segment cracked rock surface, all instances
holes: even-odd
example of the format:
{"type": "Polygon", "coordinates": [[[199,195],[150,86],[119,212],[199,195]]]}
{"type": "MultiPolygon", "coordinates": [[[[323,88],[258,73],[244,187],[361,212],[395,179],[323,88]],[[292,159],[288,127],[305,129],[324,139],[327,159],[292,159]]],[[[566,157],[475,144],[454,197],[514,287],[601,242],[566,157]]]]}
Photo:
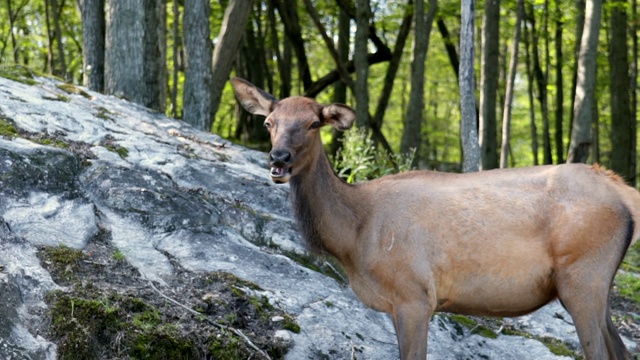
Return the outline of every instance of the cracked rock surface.
{"type": "MultiPolygon", "coordinates": [[[[0,137],[0,266],[0,359],[57,359],[60,347],[50,336],[46,295],[55,290],[65,291],[71,286],[54,279],[37,254],[40,248],[63,246],[88,254],[94,254],[95,239],[106,233],[102,243],[122,256],[138,281],[144,279],[179,296],[180,289],[172,286],[181,275],[224,271],[258,286],[257,293],[267,298],[269,303],[291,315],[300,326],[299,333],[280,329],[271,334],[274,338],[286,339],[290,346],[284,357],[291,359],[328,358],[398,359],[395,333],[389,317],[364,307],[338,276],[331,277],[305,266],[295,254],[304,256],[305,252],[289,209],[287,186],[276,186],[269,182],[265,154],[240,147],[212,134],[197,131],[185,124],[126,101],[85,90],[89,97],[64,93],[53,79],[37,78],[38,85],[28,85],[0,78],[0,118],[18,130],[18,135],[0,137]],[[52,93],[66,96],[69,101],[56,101],[52,93]],[[52,138],[58,142],[43,141],[52,138]]],[[[554,354],[538,340],[517,336],[500,335],[494,338],[478,335],[448,317],[437,315],[431,323],[429,359],[493,359],[514,358],[557,359],[569,357],[554,354]]],[[[560,339],[574,349],[579,348],[575,331],[567,321],[571,317],[557,304],[552,304],[532,315],[511,321],[524,330],[560,339]]],[[[103,277],[110,277],[111,266],[102,266],[103,277]]],[[[124,272],[111,275],[124,285],[124,272]]],[[[327,262],[320,258],[315,264],[326,270],[327,262]]]]}

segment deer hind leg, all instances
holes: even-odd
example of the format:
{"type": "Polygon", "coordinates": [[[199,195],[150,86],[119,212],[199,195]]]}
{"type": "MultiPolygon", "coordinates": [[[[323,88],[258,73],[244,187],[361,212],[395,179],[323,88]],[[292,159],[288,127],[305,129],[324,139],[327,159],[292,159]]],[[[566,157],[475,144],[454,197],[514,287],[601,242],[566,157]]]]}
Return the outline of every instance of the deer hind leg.
{"type": "Polygon", "coordinates": [[[589,252],[584,253],[575,261],[570,264],[557,266],[555,278],[558,296],[567,310],[572,316],[586,360],[618,360],[631,359],[631,356],[624,345],[611,319],[609,305],[609,293],[615,273],[628,244],[627,238],[629,234],[626,228],[618,231],[612,240],[598,247],[590,248],[589,252]]]}

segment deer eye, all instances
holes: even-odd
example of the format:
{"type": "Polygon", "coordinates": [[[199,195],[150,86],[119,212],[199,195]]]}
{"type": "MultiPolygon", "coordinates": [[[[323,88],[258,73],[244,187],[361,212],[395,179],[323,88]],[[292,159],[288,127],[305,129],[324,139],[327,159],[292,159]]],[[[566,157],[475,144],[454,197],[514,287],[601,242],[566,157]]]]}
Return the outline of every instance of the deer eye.
{"type": "Polygon", "coordinates": [[[322,122],[318,121],[314,121],[309,127],[310,131],[312,129],[316,129],[321,127],[322,126],[322,122]]]}
{"type": "Polygon", "coordinates": [[[264,122],[264,127],[268,129],[270,129],[272,126],[271,122],[267,121],[264,122]]]}

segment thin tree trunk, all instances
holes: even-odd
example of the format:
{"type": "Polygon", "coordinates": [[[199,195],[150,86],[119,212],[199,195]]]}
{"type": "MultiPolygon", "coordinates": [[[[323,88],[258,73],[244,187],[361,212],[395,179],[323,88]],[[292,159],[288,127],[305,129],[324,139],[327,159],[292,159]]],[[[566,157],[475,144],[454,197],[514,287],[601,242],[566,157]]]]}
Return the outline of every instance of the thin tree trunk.
{"type": "Polygon", "coordinates": [[[563,124],[564,94],[563,75],[562,71],[563,67],[563,52],[562,45],[563,29],[562,12],[560,6],[561,0],[555,0],[555,26],[556,24],[554,41],[556,61],[555,65],[556,79],[555,85],[556,89],[555,114],[555,136],[556,158],[556,163],[560,164],[564,162],[564,135],[563,124]]]}
{"type": "Polygon", "coordinates": [[[369,103],[368,84],[368,67],[367,56],[368,52],[367,48],[368,42],[369,20],[370,15],[369,0],[356,0],[356,31],[354,49],[354,62],[356,74],[355,88],[356,106],[356,126],[361,127],[366,127],[369,122],[369,116],[368,107],[369,103]]]}
{"type": "Polygon", "coordinates": [[[276,58],[276,62],[280,79],[279,98],[283,99],[290,96],[291,88],[291,77],[290,54],[291,52],[289,44],[285,36],[282,41],[284,50],[281,53],[280,48],[280,40],[278,35],[277,22],[275,14],[275,0],[269,0],[269,6],[267,12],[269,22],[270,34],[271,40],[273,44],[273,50],[276,58]],[[287,52],[289,59],[289,63],[287,60],[287,52]]]}
{"type": "Polygon", "coordinates": [[[298,14],[297,3],[295,0],[285,0],[281,1],[276,1],[279,13],[283,22],[286,34],[298,60],[298,68],[299,76],[302,81],[305,92],[312,86],[312,80],[304,46],[304,41],[302,37],[302,32],[300,26],[300,22],[298,14]]]}
{"type": "Polygon", "coordinates": [[[425,17],[424,0],[416,0],[414,4],[414,31],[413,56],[411,64],[411,87],[400,149],[402,153],[409,153],[411,149],[415,149],[415,154],[413,166],[417,166],[421,157],[422,136],[421,135],[423,122],[424,106],[424,77],[426,56],[429,44],[431,30],[437,9],[437,0],[429,0],[429,8],[425,17]]]}
{"type": "MultiPolygon", "coordinates": [[[[337,49],[340,63],[346,64],[349,56],[350,38],[350,18],[346,12],[340,7],[338,18],[338,40],[337,49]]],[[[333,103],[346,103],[347,99],[347,85],[342,81],[337,81],[334,86],[334,90],[333,103]]],[[[343,138],[344,132],[338,130],[332,127],[332,141],[330,147],[330,153],[336,155],[341,144],[341,139],[343,138]]]]}
{"type": "Polygon", "coordinates": [[[12,11],[12,0],[8,0],[6,1],[7,5],[7,9],[9,20],[10,28],[10,32],[12,44],[13,55],[13,59],[15,64],[18,64],[19,62],[18,50],[17,43],[14,31],[15,16],[12,11]]]}
{"type": "Polygon", "coordinates": [[[539,165],[538,144],[537,128],[535,118],[535,112],[534,91],[533,87],[534,79],[531,63],[530,46],[530,37],[528,29],[528,26],[524,26],[523,33],[525,53],[526,70],[527,78],[527,92],[528,96],[530,125],[531,139],[531,146],[534,165],[539,165]]]}
{"type": "Polygon", "coordinates": [[[184,0],[184,23],[189,25],[183,27],[185,58],[185,74],[183,100],[183,120],[198,129],[204,131],[211,131],[211,109],[212,103],[211,99],[212,83],[212,50],[209,18],[210,10],[209,0],[184,0]]]}
{"type": "Polygon", "coordinates": [[[206,129],[210,129],[220,104],[222,93],[228,79],[235,58],[241,43],[242,38],[245,33],[245,28],[252,6],[253,0],[231,0],[226,9],[220,32],[218,36],[218,41],[213,51],[212,63],[211,102],[211,114],[206,129]]]}
{"type": "Polygon", "coordinates": [[[413,0],[409,0],[405,14],[397,36],[395,45],[390,62],[385,75],[384,86],[377,104],[376,110],[374,116],[374,121],[376,127],[381,128],[383,120],[393,88],[394,81],[398,70],[406,41],[410,33],[412,20],[412,10],[413,0]]]}
{"type": "Polygon", "coordinates": [[[538,91],[538,101],[540,102],[543,125],[542,135],[543,139],[543,164],[552,164],[552,159],[549,125],[548,98],[547,87],[547,79],[542,69],[540,62],[540,53],[538,45],[538,36],[535,19],[535,15],[532,6],[529,6],[529,19],[531,24],[532,48],[533,72],[536,80],[538,91]]]}
{"type": "Polygon", "coordinates": [[[638,110],[637,101],[638,79],[637,81],[638,71],[638,54],[639,50],[638,45],[638,37],[637,33],[638,29],[637,0],[632,0],[632,19],[630,31],[632,39],[632,50],[633,58],[630,70],[631,84],[630,88],[631,100],[631,117],[632,125],[631,132],[633,133],[632,156],[631,155],[632,162],[631,166],[633,173],[629,180],[629,183],[635,186],[637,182],[637,120],[637,112],[638,110]]]}
{"type": "Polygon", "coordinates": [[[44,66],[44,72],[48,72],[53,75],[55,72],[54,68],[53,53],[53,38],[51,32],[50,16],[49,5],[49,0],[45,0],[44,6],[45,6],[46,31],[47,35],[47,60],[44,66]]]}
{"type": "Polygon", "coordinates": [[[82,48],[83,60],[83,85],[94,91],[102,92],[104,88],[105,36],[105,13],[104,8],[105,4],[104,0],[80,0],[80,8],[82,23],[82,40],[83,44],[82,48]]]}
{"type": "Polygon", "coordinates": [[[480,159],[480,150],[478,140],[474,87],[474,39],[475,17],[475,0],[463,0],[461,8],[460,57],[460,78],[459,82],[461,107],[461,127],[462,151],[463,157],[462,166],[463,172],[469,172],[478,171],[480,159]]]}
{"type": "Polygon", "coordinates": [[[182,64],[180,64],[180,48],[181,38],[179,32],[179,24],[180,16],[178,0],[173,0],[172,4],[173,10],[173,24],[172,28],[173,38],[173,46],[172,48],[173,52],[172,57],[173,61],[172,78],[171,99],[172,115],[175,119],[179,117],[177,100],[178,86],[178,80],[179,82],[178,74],[182,64]]]}
{"type": "Polygon", "coordinates": [[[66,81],[68,78],[66,62],[66,58],[64,52],[64,47],[62,41],[62,34],[60,26],[58,6],[57,0],[48,0],[52,2],[51,3],[54,25],[55,34],[58,51],[58,59],[60,66],[60,71],[58,75],[66,81]]]}
{"type": "Polygon", "coordinates": [[[601,0],[587,0],[586,4],[585,21],[583,35],[581,40],[580,53],[578,61],[578,73],[576,93],[574,109],[574,120],[572,130],[571,139],[567,161],[571,163],[580,162],[586,162],[589,155],[589,148],[591,144],[591,128],[594,110],[593,101],[595,86],[596,58],[597,52],[598,36],[600,28],[602,5],[601,0]]]}
{"type": "Polygon", "coordinates": [[[459,66],[460,68],[459,60],[456,48],[454,43],[443,19],[440,16],[437,21],[437,24],[439,31],[444,43],[446,52],[455,74],[457,80],[459,80],[459,66]]]}
{"type": "Polygon", "coordinates": [[[496,109],[497,91],[499,79],[499,46],[500,0],[486,0],[482,25],[481,48],[480,112],[479,123],[479,139],[481,150],[482,160],[480,166],[480,170],[486,170],[498,167],[497,146],[497,132],[496,109]]]}
{"type": "Polygon", "coordinates": [[[635,132],[635,124],[631,115],[629,66],[628,55],[627,34],[628,20],[625,0],[612,0],[611,4],[609,50],[610,77],[611,125],[611,139],[612,147],[610,168],[629,182],[635,174],[635,169],[632,161],[635,132]]]}
{"type": "Polygon", "coordinates": [[[518,0],[517,7],[517,14],[515,26],[515,31],[511,51],[511,57],[509,67],[509,72],[506,86],[505,99],[503,113],[503,120],[502,137],[500,161],[500,168],[507,168],[508,157],[510,146],[510,136],[511,114],[515,77],[517,71],[518,53],[519,42],[520,40],[521,22],[523,17],[524,7],[524,0],[518,0]]]}
{"type": "MultiPolygon", "coordinates": [[[[575,113],[574,113],[576,93],[578,74],[578,61],[580,53],[581,40],[576,40],[574,44],[574,60],[571,95],[571,106],[569,128],[568,126],[569,133],[569,137],[571,137],[571,132],[573,127],[574,117],[575,113]]],[[[585,19],[585,9],[586,5],[585,0],[576,0],[575,2],[577,13],[575,22],[576,24],[576,39],[582,39],[585,19]]]]}

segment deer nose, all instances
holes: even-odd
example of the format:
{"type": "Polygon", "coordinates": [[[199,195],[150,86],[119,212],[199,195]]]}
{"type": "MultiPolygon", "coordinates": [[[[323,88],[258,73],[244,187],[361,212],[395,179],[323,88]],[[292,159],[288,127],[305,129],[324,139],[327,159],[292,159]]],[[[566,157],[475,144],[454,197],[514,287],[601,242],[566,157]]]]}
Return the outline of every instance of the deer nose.
{"type": "Polygon", "coordinates": [[[280,149],[276,150],[270,151],[269,158],[272,164],[277,165],[287,165],[291,160],[292,156],[290,152],[287,150],[280,149]]]}

